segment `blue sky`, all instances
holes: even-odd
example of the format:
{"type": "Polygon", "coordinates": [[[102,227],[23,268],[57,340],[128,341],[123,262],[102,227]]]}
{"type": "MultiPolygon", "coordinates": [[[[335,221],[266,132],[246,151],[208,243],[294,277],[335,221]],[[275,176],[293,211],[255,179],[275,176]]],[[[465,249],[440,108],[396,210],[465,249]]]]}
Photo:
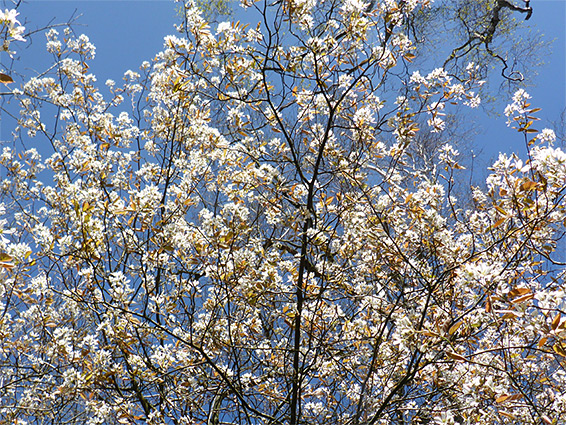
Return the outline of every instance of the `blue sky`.
{"type": "MultiPolygon", "coordinates": [[[[531,5],[534,11],[529,23],[534,29],[539,30],[547,41],[553,40],[550,50],[550,56],[541,58],[546,64],[537,69],[538,74],[534,79],[534,86],[530,86],[526,89],[532,97],[532,105],[543,109],[537,115],[541,120],[535,128],[540,130],[545,127],[551,127],[551,121],[559,121],[561,113],[566,107],[566,0],[532,0],[531,5]]],[[[521,154],[525,154],[524,139],[514,130],[507,127],[505,117],[501,116],[480,119],[483,131],[476,140],[477,146],[482,148],[487,156],[493,156],[498,152],[517,152],[521,154]]],[[[498,109],[502,112],[507,100],[502,98],[501,105],[498,109]]]]}
{"type": "MultiPolygon", "coordinates": [[[[173,23],[177,22],[176,13],[177,4],[170,0],[117,0],[78,0],[56,1],[50,0],[30,0],[20,6],[20,18],[29,30],[43,26],[51,22],[63,22],[74,16],[80,15],[74,27],[77,33],[86,33],[97,48],[96,58],[91,67],[101,85],[109,78],[120,81],[125,70],[138,68],[142,61],[151,59],[162,47],[163,36],[174,33],[173,23]]],[[[535,81],[535,86],[527,89],[532,96],[533,105],[542,108],[538,129],[549,126],[551,121],[557,121],[566,105],[566,0],[531,0],[534,11],[529,24],[544,34],[546,40],[554,40],[549,57],[542,58],[547,64],[537,69],[539,74],[535,81]]],[[[476,139],[477,149],[483,151],[484,160],[489,162],[499,151],[525,153],[524,141],[518,133],[507,127],[504,116],[486,116],[480,111],[475,118],[482,129],[476,139]]],[[[22,53],[22,60],[13,67],[28,75],[34,75],[33,69],[43,70],[49,62],[49,57],[45,51],[45,36],[37,34],[34,40],[22,53]]],[[[0,124],[0,140],[10,139],[10,129],[5,119],[0,124]]],[[[508,100],[502,99],[494,108],[501,112],[508,100]]],[[[2,64],[7,65],[8,57],[3,53],[2,64]]]]}

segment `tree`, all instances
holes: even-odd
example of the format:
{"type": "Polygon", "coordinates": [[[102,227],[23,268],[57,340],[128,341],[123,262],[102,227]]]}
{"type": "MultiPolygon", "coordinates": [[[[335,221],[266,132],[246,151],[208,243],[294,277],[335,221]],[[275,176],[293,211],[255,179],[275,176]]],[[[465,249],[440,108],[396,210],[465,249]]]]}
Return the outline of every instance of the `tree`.
{"type": "Polygon", "coordinates": [[[486,190],[473,189],[474,206],[462,210],[452,190],[460,168],[455,150],[448,144],[426,163],[410,154],[422,121],[438,132],[453,102],[477,107],[478,67],[470,63],[457,80],[440,67],[424,75],[410,67],[414,52],[405,24],[427,1],[365,3],[354,1],[320,3],[284,0],[271,3],[243,3],[261,16],[258,26],[224,22],[211,31],[196,7],[186,4],[185,35],[166,37],[164,51],[137,72],[127,71],[122,88],[108,80],[109,96],[101,93],[87,67],[94,48],[87,37],[49,31],[47,49],[58,58],[52,72],[31,80],[14,93],[22,107],[17,129],[22,139],[37,137],[54,151],[44,159],[36,149],[5,147],[0,159],[4,172],[0,267],[1,323],[0,423],[347,424],[562,423],[566,418],[565,330],[563,272],[553,253],[563,232],[566,153],[552,147],[553,131],[532,129],[536,113],[525,90],[517,90],[505,114],[529,147],[528,161],[502,154],[491,170],[486,190]]]}

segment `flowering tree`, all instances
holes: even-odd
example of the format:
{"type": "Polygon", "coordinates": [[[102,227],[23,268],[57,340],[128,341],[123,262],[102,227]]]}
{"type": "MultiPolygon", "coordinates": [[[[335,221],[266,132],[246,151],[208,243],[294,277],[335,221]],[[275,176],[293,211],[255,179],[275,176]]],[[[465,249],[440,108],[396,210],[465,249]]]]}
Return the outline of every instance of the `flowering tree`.
{"type": "Polygon", "coordinates": [[[565,217],[566,153],[552,147],[553,132],[533,130],[536,112],[521,89],[504,113],[529,146],[528,160],[502,154],[491,170],[486,189],[473,188],[474,208],[463,210],[452,192],[460,166],[457,152],[448,144],[426,165],[409,154],[423,116],[434,132],[444,128],[443,116],[454,102],[477,107],[477,67],[471,63],[454,78],[441,68],[426,72],[411,69],[413,49],[406,22],[429,1],[331,2],[285,1],[243,5],[262,18],[257,27],[225,22],[211,30],[192,4],[185,5],[184,37],[167,36],[164,50],[137,72],[127,71],[123,87],[108,80],[104,95],[87,69],[95,49],[86,36],[48,32],[47,49],[58,58],[52,72],[30,80],[14,94],[22,105],[17,130],[23,138],[34,137],[53,149],[44,159],[37,150],[6,146],[1,154],[3,207],[0,234],[0,423],[215,424],[385,424],[560,423],[566,420],[566,340],[562,270],[554,255],[565,217]]]}

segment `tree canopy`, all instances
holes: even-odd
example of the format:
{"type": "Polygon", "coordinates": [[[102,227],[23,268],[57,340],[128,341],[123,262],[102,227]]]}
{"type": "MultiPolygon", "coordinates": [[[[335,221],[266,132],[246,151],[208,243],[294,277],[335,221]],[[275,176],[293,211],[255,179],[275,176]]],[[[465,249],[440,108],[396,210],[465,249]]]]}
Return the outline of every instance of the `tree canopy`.
{"type": "MultiPolygon", "coordinates": [[[[553,147],[554,131],[533,129],[537,111],[525,89],[517,89],[504,113],[528,148],[528,159],[502,153],[490,169],[485,187],[470,187],[471,202],[459,202],[453,188],[464,171],[458,151],[446,140],[433,152],[419,155],[422,132],[443,132],[446,116],[457,107],[478,107],[485,76],[481,63],[461,63],[464,56],[490,48],[494,35],[515,16],[530,16],[529,3],[469,1],[470,6],[488,4],[488,19],[476,21],[484,32],[473,32],[468,44],[452,46],[450,60],[426,70],[416,45],[425,42],[413,28],[431,12],[429,0],[322,0],[241,1],[254,23],[222,22],[211,27],[193,2],[184,3],[180,33],[165,38],[163,51],[134,71],[126,71],[123,85],[110,80],[101,88],[88,68],[95,51],[87,36],[52,28],[47,33],[47,50],[55,56],[53,67],[9,93],[20,104],[14,142],[2,148],[0,248],[0,424],[345,424],[558,424],[566,421],[566,293],[557,248],[565,223],[566,153],[553,147]]],[[[0,19],[7,42],[24,38],[14,9],[0,19]]]]}

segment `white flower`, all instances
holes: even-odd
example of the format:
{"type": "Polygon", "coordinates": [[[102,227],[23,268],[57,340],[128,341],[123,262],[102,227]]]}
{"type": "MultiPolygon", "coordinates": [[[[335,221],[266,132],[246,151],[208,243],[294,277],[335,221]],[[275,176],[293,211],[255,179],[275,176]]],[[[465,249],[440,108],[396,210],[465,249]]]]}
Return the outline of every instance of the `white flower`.
{"type": "MultiPolygon", "coordinates": [[[[0,51],[8,51],[9,45],[11,40],[20,41],[26,41],[23,35],[25,29],[16,18],[18,16],[18,12],[14,9],[8,10],[6,8],[4,12],[0,11],[0,25],[1,25],[7,28],[7,38],[4,43],[4,45],[0,47],[0,51]]],[[[2,28],[0,31],[4,32],[2,28]]]]}
{"type": "Polygon", "coordinates": [[[10,9],[12,10],[5,9],[4,13],[0,11],[0,23],[5,24],[11,25],[12,26],[21,23],[15,18],[20,14],[14,9],[10,9]]]}
{"type": "Polygon", "coordinates": [[[426,79],[429,80],[438,80],[439,83],[445,82],[450,83],[451,79],[443,68],[436,68],[427,75],[426,79]]]}
{"type": "Polygon", "coordinates": [[[346,14],[357,14],[361,13],[365,11],[369,4],[364,2],[360,0],[345,0],[342,9],[346,14]]]}
{"type": "MultiPolygon", "coordinates": [[[[12,234],[15,232],[15,229],[5,229],[4,227],[7,223],[7,219],[0,219],[0,247],[6,248],[5,247],[11,242],[3,235],[12,234]]],[[[0,203],[0,216],[4,215],[5,213],[5,207],[3,203],[0,203]]]]}
{"type": "Polygon", "coordinates": [[[450,163],[454,163],[459,155],[459,152],[450,145],[446,144],[440,148],[439,151],[439,157],[440,161],[450,164],[450,163]]]}
{"type": "Polygon", "coordinates": [[[427,80],[421,75],[419,71],[414,71],[410,79],[410,83],[419,85],[422,84],[427,84],[427,80]]]}
{"type": "Polygon", "coordinates": [[[504,113],[508,118],[507,123],[509,127],[513,122],[512,118],[519,115],[523,115],[527,112],[526,105],[528,101],[531,97],[524,89],[518,89],[513,96],[513,103],[506,106],[504,113]]]}
{"type": "Polygon", "coordinates": [[[94,59],[96,51],[96,47],[91,43],[88,36],[81,34],[77,39],[73,39],[68,41],[68,47],[72,50],[88,58],[94,59]]]}
{"type": "Polygon", "coordinates": [[[225,21],[220,23],[219,22],[217,29],[216,34],[219,34],[230,31],[232,27],[231,23],[229,21],[225,21]]]}
{"type": "Polygon", "coordinates": [[[257,42],[262,40],[262,33],[254,29],[250,29],[247,34],[246,37],[248,41],[253,42],[257,42]]]}
{"type": "Polygon", "coordinates": [[[523,89],[518,89],[513,96],[513,101],[516,103],[523,103],[532,97],[523,89]]]}
{"type": "Polygon", "coordinates": [[[550,144],[554,143],[556,141],[556,137],[555,132],[551,129],[545,128],[538,134],[537,139],[541,141],[542,142],[546,142],[550,144]]]}
{"type": "Polygon", "coordinates": [[[109,292],[115,301],[127,301],[128,296],[133,293],[133,289],[129,284],[129,279],[120,271],[109,274],[109,281],[110,285],[109,292]]]}
{"type": "Polygon", "coordinates": [[[440,415],[434,417],[434,420],[435,424],[442,425],[451,425],[455,423],[453,414],[449,411],[444,410],[440,415]]]}
{"type": "Polygon", "coordinates": [[[470,107],[471,108],[475,108],[479,106],[481,102],[479,95],[477,95],[472,91],[470,92],[469,93],[470,97],[464,103],[465,105],[470,107]]]}
{"type": "Polygon", "coordinates": [[[358,127],[366,126],[371,125],[375,123],[375,118],[373,115],[371,108],[366,106],[357,110],[353,117],[354,124],[358,127]]]}
{"type": "Polygon", "coordinates": [[[430,131],[434,133],[443,131],[445,128],[445,123],[442,119],[437,116],[431,118],[427,120],[427,124],[431,127],[434,128],[430,131]]]}

